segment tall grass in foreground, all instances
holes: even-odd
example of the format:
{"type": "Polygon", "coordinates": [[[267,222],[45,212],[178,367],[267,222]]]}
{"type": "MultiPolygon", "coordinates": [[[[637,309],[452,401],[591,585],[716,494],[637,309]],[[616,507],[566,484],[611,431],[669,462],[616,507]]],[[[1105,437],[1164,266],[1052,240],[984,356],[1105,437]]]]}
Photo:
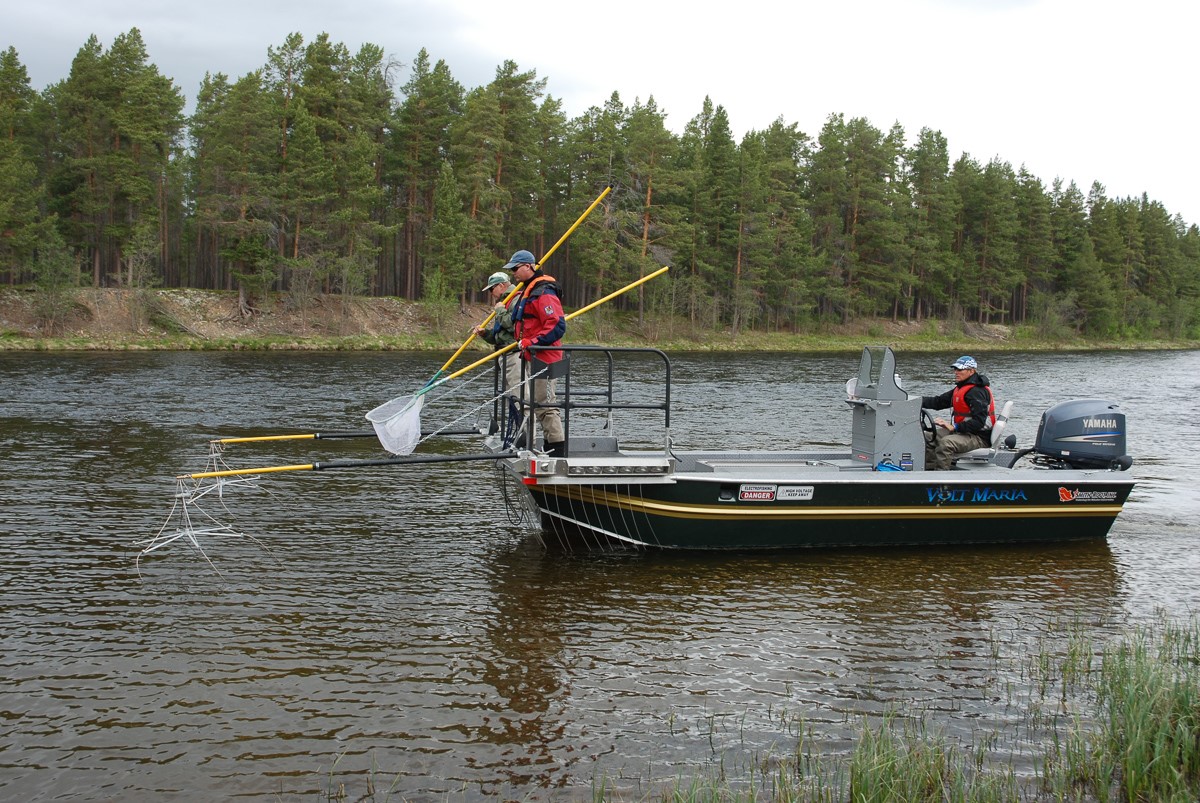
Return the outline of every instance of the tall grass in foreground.
{"type": "MultiPolygon", "coordinates": [[[[681,781],[645,799],[687,803],[715,801],[756,801],[884,803],[894,801],[949,801],[953,803],[999,803],[1003,801],[1200,801],[1200,618],[1184,623],[1160,622],[1136,628],[1118,642],[1099,649],[1079,633],[1072,633],[1065,653],[1055,656],[1043,649],[1029,657],[1030,681],[1041,698],[1057,697],[1062,709],[1076,711],[1061,727],[1051,728],[1052,742],[1046,745],[1039,777],[1019,779],[1012,765],[985,760],[983,750],[959,747],[927,728],[923,720],[889,714],[875,727],[865,726],[850,757],[819,757],[811,744],[800,743],[794,756],[774,761],[775,772],[748,772],[747,777],[681,781]]],[[[593,797],[596,801],[626,799],[604,793],[602,785],[593,797]]],[[[1047,723],[1045,713],[1034,709],[1026,719],[1047,723]]]]}
{"type": "Polygon", "coordinates": [[[1200,624],[1195,618],[1187,624],[1162,622],[1153,628],[1142,628],[1104,651],[1094,690],[1094,728],[1077,724],[1047,765],[1046,779],[1052,792],[1083,791],[1099,800],[1154,801],[1194,801],[1200,798],[1200,624]]]}

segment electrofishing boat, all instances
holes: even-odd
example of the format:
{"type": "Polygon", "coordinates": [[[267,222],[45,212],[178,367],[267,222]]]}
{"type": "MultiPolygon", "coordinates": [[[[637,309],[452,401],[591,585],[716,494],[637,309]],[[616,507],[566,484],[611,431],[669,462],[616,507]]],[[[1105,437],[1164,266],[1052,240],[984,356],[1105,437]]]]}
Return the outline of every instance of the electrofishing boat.
{"type": "MultiPolygon", "coordinates": [[[[1063,401],[1043,411],[1034,444],[1021,448],[1004,431],[1013,401],[1005,402],[992,429],[990,447],[960,455],[949,471],[925,469],[926,437],[936,437],[936,429],[920,398],[905,392],[892,350],[864,348],[856,376],[846,383],[847,446],[803,451],[679,450],[671,440],[671,368],[668,356],[659,350],[567,346],[569,366],[560,380],[557,401],[567,435],[566,457],[553,457],[521,444],[537,445],[531,414],[512,426],[506,404],[497,403],[487,444],[537,513],[546,545],[573,550],[770,550],[829,547],[1048,542],[1105,538],[1134,486],[1126,445],[1126,421],[1118,403],[1096,398],[1063,401]],[[615,435],[617,416],[632,412],[639,422],[662,415],[662,443],[622,446],[615,435]]],[[[521,399],[516,407],[531,413],[529,401],[521,399]]]]}

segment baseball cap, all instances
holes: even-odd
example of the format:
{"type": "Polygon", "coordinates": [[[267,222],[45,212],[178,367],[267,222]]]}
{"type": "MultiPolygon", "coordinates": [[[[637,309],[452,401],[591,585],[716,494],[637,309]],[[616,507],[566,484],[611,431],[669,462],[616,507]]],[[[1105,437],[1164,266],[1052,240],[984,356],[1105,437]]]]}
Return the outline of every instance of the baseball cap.
{"type": "Polygon", "coordinates": [[[960,357],[953,363],[951,367],[957,370],[968,369],[977,369],[978,367],[976,360],[970,356],[965,355],[960,357]]]}
{"type": "Polygon", "coordinates": [[[507,283],[510,281],[509,275],[502,271],[497,271],[489,276],[487,283],[481,291],[482,292],[486,292],[495,286],[500,284],[507,283]]]}
{"type": "Polygon", "coordinates": [[[526,250],[517,250],[511,257],[509,262],[503,266],[503,270],[512,270],[517,266],[523,264],[536,264],[537,260],[532,253],[526,250]]]}

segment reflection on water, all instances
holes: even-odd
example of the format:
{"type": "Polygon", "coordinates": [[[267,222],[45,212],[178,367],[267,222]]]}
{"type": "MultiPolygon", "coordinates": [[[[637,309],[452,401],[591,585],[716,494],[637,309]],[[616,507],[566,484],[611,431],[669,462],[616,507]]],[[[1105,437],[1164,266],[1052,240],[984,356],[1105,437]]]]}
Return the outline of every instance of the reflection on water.
{"type": "MultiPolygon", "coordinates": [[[[849,749],[862,717],[896,708],[925,714],[963,742],[1001,732],[995,752],[1005,756],[1038,739],[1022,721],[1021,701],[1034,693],[1020,663],[1028,649],[1065,644],[1064,622],[1102,640],[1161,608],[1183,616],[1200,602],[1200,574],[1192,545],[1197,510],[1186,481],[1198,462],[1186,445],[1198,424],[1184,420],[1169,440],[1156,435],[1160,410],[1186,409],[1197,390],[1193,379],[1162,385],[1161,378],[1200,376],[1194,352],[1096,355],[979,355],[1001,398],[1018,400],[1012,428],[1024,443],[1032,439],[1041,410],[1064,395],[1046,376],[1072,377],[1072,394],[1122,400],[1139,484],[1107,543],[1018,548],[830,551],[742,556],[565,556],[544,554],[523,528],[510,524],[491,470],[469,463],[276,475],[224,499],[237,526],[258,540],[214,535],[203,543],[220,576],[182,543],[134,567],[137,541],[154,534],[169,507],[174,473],[200,469],[209,436],[363,428],[362,413],[387,398],[423,385],[446,355],[18,355],[0,354],[0,436],[7,470],[0,475],[0,633],[5,684],[0,705],[0,787],[6,798],[305,797],[325,788],[331,766],[352,795],[365,790],[368,777],[408,798],[586,795],[596,777],[632,794],[708,765],[736,769],[772,750],[787,754],[803,729],[830,751],[849,749]]],[[[678,356],[672,435],[680,446],[793,446],[802,442],[846,442],[841,388],[858,355],[678,356]]],[[[245,447],[226,456],[253,466],[380,454],[373,442],[307,442],[245,447]]],[[[910,391],[939,390],[950,381],[942,357],[901,355],[900,366],[910,391]]],[[[468,412],[476,399],[468,394],[432,399],[425,417],[448,420],[468,412]]],[[[439,438],[437,452],[472,448],[439,438]]],[[[637,421],[621,427],[643,437],[637,421]]]]}

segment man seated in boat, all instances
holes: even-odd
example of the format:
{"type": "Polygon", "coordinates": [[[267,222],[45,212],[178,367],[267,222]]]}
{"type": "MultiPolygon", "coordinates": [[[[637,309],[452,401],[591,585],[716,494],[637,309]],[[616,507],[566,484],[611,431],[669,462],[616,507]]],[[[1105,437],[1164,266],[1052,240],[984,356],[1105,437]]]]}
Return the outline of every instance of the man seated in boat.
{"type": "Polygon", "coordinates": [[[958,358],[951,366],[954,371],[955,386],[938,396],[922,396],[922,407],[933,410],[952,409],[951,422],[939,417],[934,420],[934,429],[926,441],[926,470],[950,470],[954,456],[989,446],[990,433],[996,420],[994,397],[987,377],[979,373],[977,362],[973,357],[964,355],[958,358]]]}

